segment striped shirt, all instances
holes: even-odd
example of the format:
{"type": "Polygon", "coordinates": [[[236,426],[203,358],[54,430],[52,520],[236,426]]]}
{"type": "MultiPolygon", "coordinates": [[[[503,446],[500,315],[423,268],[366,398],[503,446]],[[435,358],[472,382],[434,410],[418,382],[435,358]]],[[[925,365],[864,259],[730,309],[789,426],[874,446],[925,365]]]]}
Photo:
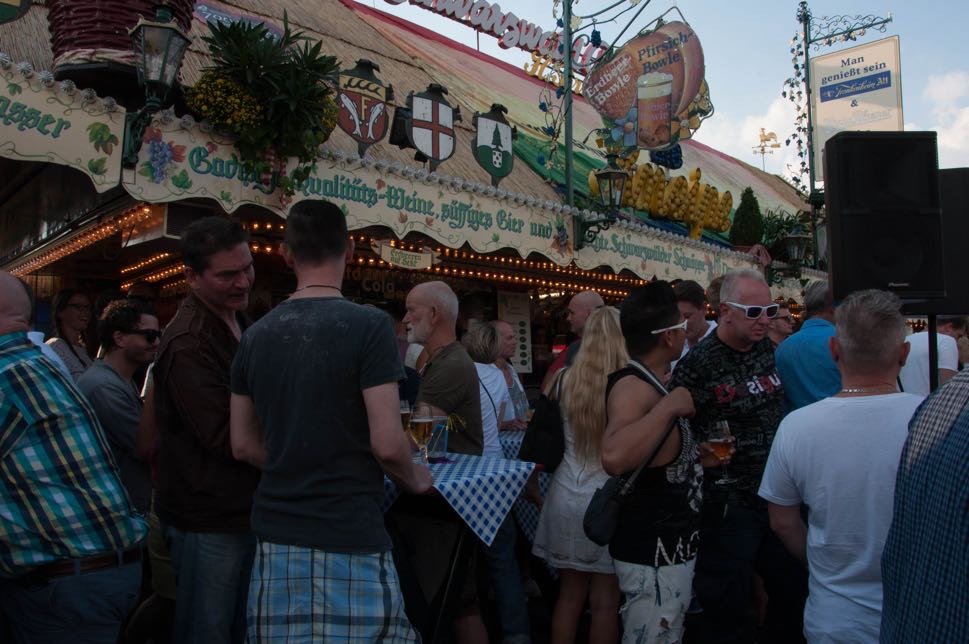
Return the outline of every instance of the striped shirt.
{"type": "Polygon", "coordinates": [[[73,382],[55,367],[28,338],[26,332],[0,334],[0,576],[16,577],[36,566],[61,560],[79,558],[132,548],[147,534],[147,525],[133,514],[128,497],[120,481],[110,449],[93,411],[73,382]]]}

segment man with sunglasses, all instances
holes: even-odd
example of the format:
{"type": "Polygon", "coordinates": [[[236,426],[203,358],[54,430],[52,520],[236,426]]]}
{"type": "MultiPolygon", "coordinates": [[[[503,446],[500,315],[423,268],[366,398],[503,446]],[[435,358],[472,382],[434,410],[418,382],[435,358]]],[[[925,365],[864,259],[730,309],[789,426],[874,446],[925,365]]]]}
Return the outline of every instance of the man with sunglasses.
{"type": "Polygon", "coordinates": [[[793,331],[791,313],[788,307],[784,304],[779,304],[776,316],[770,320],[767,335],[771,342],[774,349],[776,350],[782,342],[792,335],[793,331]]]}
{"type": "Polygon", "coordinates": [[[102,314],[96,331],[105,356],[98,360],[78,378],[78,387],[91,404],[104,430],[119,469],[120,477],[136,510],[143,515],[149,511],[151,493],[149,466],[136,452],[136,438],[142,406],[139,390],[133,379],[136,370],[154,361],[160,337],[158,318],[144,305],[119,300],[109,303],[102,314]]]}
{"type": "Polygon", "coordinates": [[[668,388],[686,387],[693,397],[696,413],[691,423],[704,452],[708,447],[706,442],[717,421],[727,421],[736,449],[729,466],[730,482],[717,483],[723,476],[718,468],[706,469],[699,555],[696,564],[694,589],[703,610],[700,641],[715,643],[748,641],[755,626],[748,621],[754,569],[763,577],[769,600],[766,625],[768,641],[801,642],[801,617],[806,589],[806,573],[770,531],[766,504],[757,494],[773,438],[783,414],[783,388],[775,368],[772,345],[767,335],[770,320],[777,316],[779,305],[772,302],[771,293],[760,271],[739,268],[726,274],[721,289],[719,324],[715,332],[704,339],[678,363],[668,388]]]}

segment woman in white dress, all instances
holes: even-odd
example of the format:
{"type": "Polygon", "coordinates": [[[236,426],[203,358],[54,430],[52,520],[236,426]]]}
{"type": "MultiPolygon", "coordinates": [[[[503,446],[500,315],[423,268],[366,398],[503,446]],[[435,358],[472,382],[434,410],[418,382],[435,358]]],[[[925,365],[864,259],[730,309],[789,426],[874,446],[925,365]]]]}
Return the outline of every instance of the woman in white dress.
{"type": "Polygon", "coordinates": [[[628,357],[620,327],[618,311],[612,307],[603,307],[592,313],[586,325],[580,349],[573,365],[553,380],[546,394],[554,398],[558,390],[565,438],[565,450],[562,463],[555,469],[540,517],[532,552],[558,570],[560,578],[560,591],[553,611],[551,640],[557,644],[571,644],[575,639],[578,621],[587,599],[591,607],[590,644],[613,642],[618,640],[618,608],[620,593],[613,563],[606,547],[597,546],[586,538],[581,525],[584,513],[593,493],[608,477],[601,467],[600,446],[605,426],[605,391],[609,374],[627,365],[628,357]],[[558,379],[562,380],[559,392],[558,379]]]}

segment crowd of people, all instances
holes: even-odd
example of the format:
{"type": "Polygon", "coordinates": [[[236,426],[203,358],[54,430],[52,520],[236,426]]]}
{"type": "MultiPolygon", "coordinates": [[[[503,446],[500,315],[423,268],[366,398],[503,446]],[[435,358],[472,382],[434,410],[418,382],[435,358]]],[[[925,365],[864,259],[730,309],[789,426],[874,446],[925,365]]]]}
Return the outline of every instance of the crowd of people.
{"type": "MultiPolygon", "coordinates": [[[[328,202],[302,201],[290,212],[281,255],[297,279],[292,295],[253,324],[245,315],[255,271],[246,233],[232,218],[208,217],[191,223],[180,242],[190,293],[163,330],[149,297],[123,293],[95,306],[82,291],[63,290],[52,301],[53,335],[46,343],[33,330],[33,294],[23,281],[0,271],[0,639],[16,642],[418,642],[420,629],[397,572],[407,555],[397,545],[408,518],[384,516],[385,476],[408,495],[428,495],[435,481],[402,426],[401,399],[461,423],[447,438],[449,452],[501,458],[500,431],[526,429],[530,402],[512,365],[516,336],[507,321],[477,321],[458,338],[459,299],[444,281],[414,285],[398,315],[344,299],[341,282],[354,251],[341,211],[328,202]]],[[[929,392],[928,334],[907,335],[901,303],[892,293],[866,289],[835,303],[826,282],[813,282],[804,291],[805,322],[794,333],[790,309],[775,302],[761,272],[741,268],[711,283],[655,281],[633,290],[617,308],[589,290],[571,297],[566,316],[576,339],[550,368],[541,389],[560,408],[565,449],[542,500],[533,479],[526,489],[541,508],[531,552],[556,571],[558,583],[548,634],[535,637],[520,552],[522,535],[509,512],[490,546],[479,543],[462,562],[450,630],[457,642],[488,642],[483,606],[491,586],[501,642],[574,642],[588,610],[588,642],[969,642],[969,372],[960,370],[955,342],[967,332],[965,317],[939,319],[939,390],[929,392]],[[596,488],[641,467],[608,546],[595,545],[583,532],[582,518],[596,488]]]]}

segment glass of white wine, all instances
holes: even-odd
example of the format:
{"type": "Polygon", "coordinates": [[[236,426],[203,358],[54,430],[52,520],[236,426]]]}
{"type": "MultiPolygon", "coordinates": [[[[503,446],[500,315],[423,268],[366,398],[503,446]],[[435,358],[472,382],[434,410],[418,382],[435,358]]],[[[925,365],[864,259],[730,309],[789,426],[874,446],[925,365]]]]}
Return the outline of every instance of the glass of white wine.
{"type": "Polygon", "coordinates": [[[428,444],[431,438],[436,419],[432,414],[430,407],[421,405],[417,407],[410,417],[408,427],[408,431],[420,451],[420,457],[423,463],[428,464],[428,444]]]}
{"type": "Polygon", "coordinates": [[[728,470],[726,461],[730,456],[730,451],[732,446],[731,435],[728,422],[724,420],[716,421],[713,429],[708,436],[708,442],[715,456],[719,459],[723,469],[723,473],[722,477],[715,481],[715,485],[729,485],[737,482],[736,478],[730,476],[728,470]]]}

